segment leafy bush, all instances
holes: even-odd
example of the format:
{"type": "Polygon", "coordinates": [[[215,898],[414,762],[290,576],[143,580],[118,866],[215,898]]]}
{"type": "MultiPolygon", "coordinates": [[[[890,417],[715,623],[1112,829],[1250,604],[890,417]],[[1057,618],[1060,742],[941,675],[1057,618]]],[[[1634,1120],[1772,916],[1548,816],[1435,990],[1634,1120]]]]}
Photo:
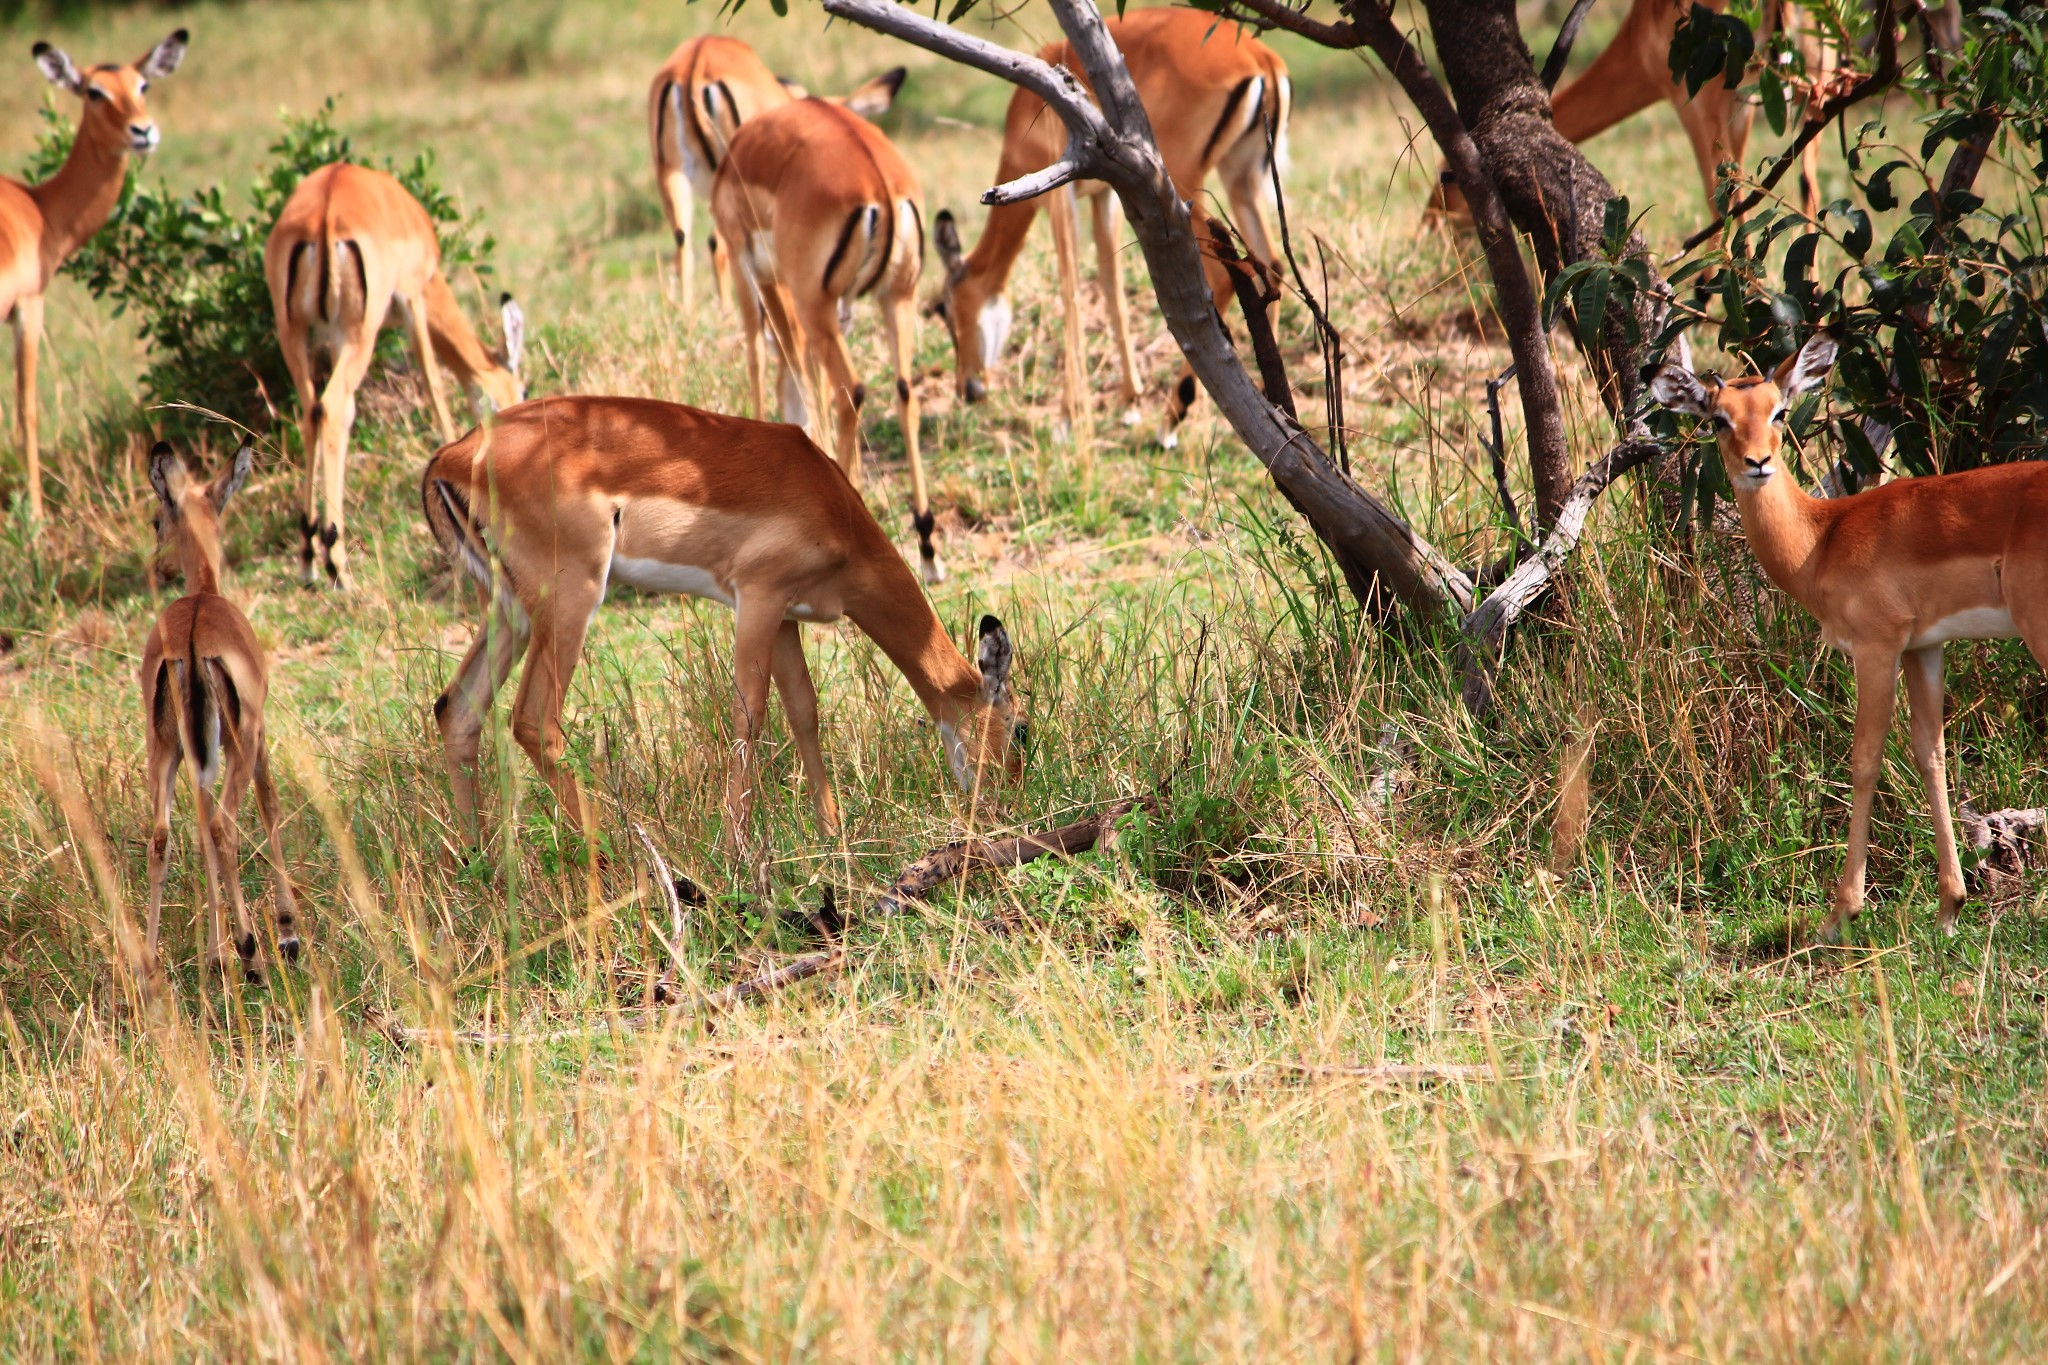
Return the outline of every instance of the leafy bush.
{"type": "MultiPolygon", "coordinates": [[[[1847,165],[1857,194],[1827,204],[1816,224],[1782,209],[1759,211],[1672,276],[1672,283],[1691,282],[1719,303],[1721,345],[1768,367],[1792,352],[1815,326],[1830,325],[1844,337],[1832,388],[1841,448],[1862,474],[1875,474],[1887,435],[1908,472],[1926,474],[2048,455],[2048,254],[2043,224],[2048,195],[2048,9],[2029,3],[2005,9],[1966,6],[1965,44],[1959,53],[1910,61],[1899,83],[1918,97],[1919,137],[1897,137],[1885,121],[1873,116],[1847,139],[1847,165]]],[[[1766,115],[1781,128],[1786,121],[1764,89],[1766,115]]]]}
{"type": "MultiPolygon", "coordinates": [[[[109,223],[63,267],[99,297],[112,299],[116,315],[133,313],[148,350],[141,386],[148,402],[206,408],[252,424],[292,401],[293,391],[275,335],[274,316],[263,269],[263,245],[287,198],[307,174],[333,161],[369,162],[355,156],[351,141],[333,126],[334,101],[331,97],[310,117],[284,116],[282,135],[269,147],[269,160],[247,188],[247,209],[237,212],[219,185],[183,197],[131,174],[109,223]]],[[[381,162],[420,202],[436,224],[446,271],[469,265],[486,274],[494,240],[479,233],[477,216],[467,216],[437,182],[431,152],[405,163],[381,162]]],[[[31,180],[47,179],[67,156],[75,130],[48,104],[42,133],[27,171],[31,180]]],[[[203,420],[196,412],[173,408],[162,414],[164,427],[191,428],[203,420]]],[[[393,360],[405,349],[394,331],[380,341],[380,359],[393,360]]]]}

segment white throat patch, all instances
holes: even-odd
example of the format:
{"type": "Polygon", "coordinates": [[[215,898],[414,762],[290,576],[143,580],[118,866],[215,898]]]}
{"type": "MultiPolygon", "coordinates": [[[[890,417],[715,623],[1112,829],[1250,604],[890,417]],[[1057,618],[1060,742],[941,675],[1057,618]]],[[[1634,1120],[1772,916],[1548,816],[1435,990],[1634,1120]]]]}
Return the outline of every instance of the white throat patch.
{"type": "Polygon", "coordinates": [[[941,721],[938,725],[950,769],[956,783],[963,792],[971,792],[972,788],[965,747],[953,723],[941,721]]]}
{"type": "Polygon", "coordinates": [[[981,361],[984,369],[993,368],[1000,359],[1012,325],[1012,307],[1007,295],[1000,295],[985,303],[976,322],[981,344],[981,361]]]}

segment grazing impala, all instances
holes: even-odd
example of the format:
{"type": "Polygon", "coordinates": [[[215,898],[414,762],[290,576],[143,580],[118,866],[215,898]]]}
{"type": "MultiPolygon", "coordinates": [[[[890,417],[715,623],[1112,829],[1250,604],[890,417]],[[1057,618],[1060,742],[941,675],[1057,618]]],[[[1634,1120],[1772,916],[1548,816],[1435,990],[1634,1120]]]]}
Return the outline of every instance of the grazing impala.
{"type": "Polygon", "coordinates": [[[489,617],[435,707],[458,811],[473,830],[477,813],[472,767],[492,699],[523,652],[528,657],[514,706],[513,732],[570,817],[590,828],[576,780],[563,766],[562,702],[609,584],[709,598],[734,609],[735,743],[726,797],[730,840],[743,853],[770,679],[779,689],[821,825],[836,832],[838,820],[819,743],[817,702],[797,623],[851,619],[902,672],[939,728],[954,777],[970,794],[1021,764],[1020,726],[1008,686],[1012,648],[999,621],[982,619],[978,670],[953,645],[911,573],[844,473],[797,428],[725,416],[653,400],[582,396],[524,403],[434,455],[423,476],[422,498],[430,529],[451,558],[493,594],[489,617]]]}
{"type": "Polygon", "coordinates": [[[1823,641],[1851,656],[1858,704],[1852,755],[1852,810],[1846,857],[1825,931],[1832,933],[1863,904],[1870,807],[1892,718],[1902,659],[1911,711],[1910,742],[1934,818],[1941,926],[1952,933],[1965,890],[1947,800],[1943,726],[1943,645],[1952,640],[2022,637],[2038,662],[2048,665],[2048,465],[2019,463],[1896,481],[1843,499],[1809,499],[1778,466],[1779,424],[1797,396],[1821,383],[1835,361],[1837,341],[1819,333],[1768,378],[1701,379],[1683,364],[1662,366],[1652,377],[1651,392],[1667,408],[1706,417],[1713,425],[1750,545],[1769,577],[1817,618],[1823,641]]]}
{"type": "MultiPolygon", "coordinates": [[[[1675,33],[1692,0],[1634,0],[1615,37],[1582,74],[1560,87],[1551,100],[1556,132],[1575,144],[1585,142],[1647,108],[1666,100],[1672,105],[1691,144],[1707,203],[1712,206],[1723,163],[1743,164],[1754,114],[1747,96],[1730,87],[1717,72],[1692,96],[1681,74],[1673,74],[1669,60],[1675,33]]],[[[1833,79],[1837,66],[1833,51],[1804,29],[1796,4],[1772,3],[1766,7],[1765,32],[1783,31],[1797,40],[1805,65],[1808,94],[1833,79]]],[[[1802,204],[1809,220],[1819,214],[1819,140],[1801,153],[1802,204]]],[[[1463,197],[1445,172],[1431,198],[1430,212],[1461,218],[1467,215],[1463,197]]],[[[1794,123],[1806,104],[1806,93],[1790,104],[1794,123]]],[[[1701,0],[1710,11],[1725,11],[1729,0],[1701,0]]]]}
{"type": "Polygon", "coordinates": [[[121,194],[130,154],[146,154],[159,144],[159,132],[144,99],[150,81],[174,72],[185,52],[189,34],[181,27],[132,64],[107,64],[80,71],[64,51],[37,42],[32,53],[48,82],[83,99],[83,112],[70,152],[57,174],[34,187],[0,177],[0,315],[12,324],[16,343],[17,431],[24,460],[28,502],[32,519],[43,518],[36,380],[45,295],[58,269],[105,224],[121,194]]]}
{"type": "Polygon", "coordinates": [[[229,467],[208,484],[196,481],[168,443],[159,442],[150,454],[149,477],[161,501],[157,525],[183,567],[188,594],[167,606],[148,636],[140,676],[147,745],[147,779],[154,812],[149,852],[148,971],[159,971],[158,942],[174,792],[181,766],[190,770],[194,785],[197,839],[202,856],[210,918],[207,963],[224,974],[239,968],[251,982],[262,979],[265,959],[241,890],[236,815],[253,780],[276,884],[278,951],[286,961],[296,961],[300,951],[292,892],[279,831],[279,803],[269,768],[263,715],[267,691],[266,659],[244,614],[221,594],[220,515],[250,473],[253,449],[244,441],[229,467]],[[235,913],[234,938],[223,939],[222,883],[235,913]]]}
{"type": "MultiPolygon", "coordinates": [[[[1200,192],[1211,171],[1219,171],[1226,195],[1253,257],[1270,264],[1277,258],[1264,210],[1272,201],[1275,163],[1283,167],[1292,91],[1284,63],[1277,54],[1237,25],[1191,9],[1141,9],[1106,21],[1149,115],[1166,170],[1195,210],[1197,239],[1206,242],[1200,192]]],[[[986,395],[986,374],[999,360],[1012,320],[1006,285],[1040,206],[1035,200],[990,209],[979,244],[965,254],[950,212],[936,215],[933,238],[947,272],[937,307],[955,339],[958,392],[971,403],[986,395]]],[[[1003,183],[1053,164],[1065,152],[1065,128],[1037,96],[1021,88],[1011,98],[996,178],[1003,183]]],[[[1100,183],[1077,187],[1090,202],[1100,281],[1121,366],[1121,395],[1126,405],[1136,402],[1139,386],[1118,271],[1113,198],[1100,183]]],[[[1066,194],[1056,194],[1050,215],[1065,298],[1073,301],[1076,247],[1066,194]]],[[[1196,394],[1192,369],[1184,364],[1169,399],[1161,440],[1167,446],[1196,394]]],[[[1225,266],[1205,250],[1205,268],[1220,309],[1234,299],[1225,266]]],[[[1080,72],[1080,64],[1063,40],[1041,50],[1041,59],[1080,72]]],[[[1084,399],[1069,391],[1069,418],[1077,417],[1084,399]]]]}
{"type": "Polygon", "coordinates": [[[818,431],[856,488],[861,483],[860,412],[865,398],[841,329],[852,300],[871,293],[877,298],[895,369],[895,395],[912,478],[912,509],[924,578],[933,583],[943,577],[932,540],[934,527],[920,454],[917,399],[912,385],[916,322],[915,294],[924,253],[922,193],[916,177],[887,138],[859,116],[825,101],[804,98],[761,113],[733,137],[712,189],[713,218],[749,287],[741,307],[755,416],[766,418],[761,332],[764,315],[779,353],[781,408],[786,421],[804,423],[807,390],[817,407],[818,431]]]}
{"type": "Polygon", "coordinates": [[[479,414],[519,403],[525,394],[518,372],[524,332],[524,316],[508,294],[501,298],[503,349],[487,350],[467,322],[440,268],[440,249],[433,220],[395,178],[378,170],[336,162],[308,174],[289,198],[265,246],[265,270],[282,351],[297,392],[307,464],[301,524],[303,577],[317,582],[316,549],[329,584],[346,591],[351,585],[343,536],[345,467],[358,390],[374,357],[377,337],[394,309],[408,329],[443,444],[457,437],[436,358],[454,372],[479,414]]]}
{"type": "MultiPolygon", "coordinates": [[[[739,126],[757,114],[806,96],[804,89],[774,75],[747,43],[715,33],[682,42],[656,75],[649,90],[648,123],[656,178],[663,209],[675,239],[676,269],[686,310],[693,308],[692,262],[687,248],[694,196],[710,196],[713,178],[739,126]]],[[[890,108],[906,72],[899,66],[834,101],[865,117],[876,117],[890,108]]],[[[715,232],[709,243],[714,269],[714,290],[722,291],[727,267],[715,232]]]]}

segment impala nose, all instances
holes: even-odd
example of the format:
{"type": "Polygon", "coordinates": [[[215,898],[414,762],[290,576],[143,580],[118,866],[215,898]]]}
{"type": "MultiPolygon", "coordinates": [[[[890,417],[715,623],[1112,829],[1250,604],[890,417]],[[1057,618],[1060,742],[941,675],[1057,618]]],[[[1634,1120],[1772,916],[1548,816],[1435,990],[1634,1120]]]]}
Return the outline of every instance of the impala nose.
{"type": "Polygon", "coordinates": [[[985,383],[978,377],[970,377],[965,381],[964,390],[966,401],[972,404],[977,404],[986,398],[987,391],[985,383]]]}
{"type": "Polygon", "coordinates": [[[1760,482],[1769,478],[1773,472],[1769,461],[1750,458],[1746,458],[1747,473],[1749,477],[1760,482]]]}
{"type": "Polygon", "coordinates": [[[131,124],[128,130],[133,148],[140,152],[147,152],[155,149],[160,139],[159,131],[154,124],[131,124]]]}

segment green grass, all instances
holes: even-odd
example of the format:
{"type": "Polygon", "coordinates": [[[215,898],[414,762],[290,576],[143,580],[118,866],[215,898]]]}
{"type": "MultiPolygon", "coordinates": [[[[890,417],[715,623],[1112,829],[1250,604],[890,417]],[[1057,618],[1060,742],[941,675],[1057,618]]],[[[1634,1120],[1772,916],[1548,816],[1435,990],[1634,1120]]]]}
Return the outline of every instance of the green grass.
{"type": "MultiPolygon", "coordinates": [[[[1057,442],[1050,250],[1041,232],[1017,282],[1017,349],[989,406],[956,407],[938,327],[923,330],[927,442],[952,578],[933,598],[962,641],[984,609],[1012,626],[1033,762],[997,823],[1035,827],[1134,792],[1162,799],[1108,848],[940,892],[927,911],[852,929],[846,974],[710,1020],[572,1042],[395,1047],[370,1020],[535,1032],[590,1022],[634,1001],[665,961],[631,820],[715,896],[681,944],[696,982],[715,986],[807,946],[783,916],[830,885],[855,910],[907,861],[962,831],[935,734],[885,660],[850,628],[809,632],[846,832],[832,844],[813,825],[790,745],[771,754],[762,830],[778,855],[770,904],[741,897],[720,846],[729,619],[719,608],[618,593],[601,614],[566,719],[611,855],[594,877],[501,725],[485,759],[491,830],[481,857],[457,840],[428,708],[474,628],[416,513],[429,423],[394,400],[363,430],[348,489],[361,594],[346,602],[296,586],[296,442],[271,443],[229,520],[231,583],[274,659],[270,721],[313,958],[270,988],[225,995],[195,968],[204,894],[181,814],[165,933],[176,1006],[146,1017],[115,964],[114,925],[142,901],[147,823],[134,672],[149,621],[176,590],[144,587],[150,532],[128,333],[72,284],[56,288],[45,393],[54,523],[40,539],[0,527],[0,1171],[0,1354],[183,1357],[1767,1359],[2040,1359],[2048,1347],[2042,1104],[2048,973],[2038,886],[1971,903],[1954,940],[1935,931],[1931,839],[1903,744],[1887,756],[1868,909],[1842,949],[1771,948],[1824,906],[1846,820],[1850,678],[1793,607],[1732,601],[1717,545],[1693,568],[1652,537],[1633,489],[1610,496],[1562,594],[1508,651],[1496,714],[1476,725],[1458,707],[1449,639],[1421,626],[1363,629],[1264,475],[1202,403],[1179,451],[1140,450],[1103,411],[1090,461],[1057,442]],[[1561,764],[1590,735],[1590,821],[1576,856],[1558,849],[1561,764]],[[1393,802],[1370,799],[1391,720],[1409,745],[1393,802]],[[1373,1074],[1383,1061],[1481,1067],[1418,1083],[1373,1074]]],[[[188,65],[154,92],[174,184],[245,179],[286,108],[345,91],[339,120],[371,154],[435,149],[450,187],[485,214],[534,327],[532,385],[744,406],[733,327],[711,306],[687,323],[668,300],[642,127],[645,81],[676,40],[716,21],[712,7],[309,3],[107,12],[51,35],[83,62],[140,51],[171,21],[194,30],[188,65]]],[[[1461,246],[1414,230],[1434,158],[1404,151],[1414,119],[1367,67],[1287,47],[1301,81],[1290,211],[1331,246],[1357,467],[1463,563],[1505,543],[1474,434],[1505,351],[1461,246]]],[[[939,205],[977,225],[1005,91],[806,12],[781,22],[753,3],[740,27],[782,69],[828,91],[903,61],[913,72],[891,123],[939,205]]],[[[1951,652],[1952,761],[1979,805],[2035,804],[2042,788],[2044,679],[2016,646],[1951,652]]],[[[1595,149],[1665,243],[1696,224],[1698,191],[1676,122],[1660,110],[1595,149]]],[[[900,434],[874,418],[871,504],[903,538],[900,434]]],[[[1561,348],[1574,434],[1588,457],[1609,439],[1590,381],[1561,348]]],[[[25,59],[4,101],[12,164],[25,157],[40,89],[25,59]]],[[[1144,364],[1163,389],[1172,349],[1146,306],[1144,364]]],[[[1282,310],[1298,376],[1310,373],[1303,318],[1282,310]]],[[[1029,8],[1000,37],[1035,44],[1051,20],[1029,8]]],[[[879,375],[878,326],[864,318],[855,353],[879,375]]],[[[259,858],[243,883],[268,908],[259,858]]]]}

